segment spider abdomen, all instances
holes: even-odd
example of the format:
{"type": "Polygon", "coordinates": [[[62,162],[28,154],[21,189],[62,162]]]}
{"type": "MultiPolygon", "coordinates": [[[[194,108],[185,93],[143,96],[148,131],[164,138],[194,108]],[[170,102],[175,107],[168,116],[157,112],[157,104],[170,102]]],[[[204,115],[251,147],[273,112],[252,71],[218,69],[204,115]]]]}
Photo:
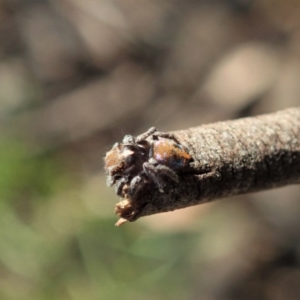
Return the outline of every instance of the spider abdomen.
{"type": "Polygon", "coordinates": [[[151,150],[150,157],[152,157],[159,163],[167,166],[171,168],[172,169],[179,169],[186,166],[190,162],[192,158],[190,154],[188,153],[187,152],[183,146],[174,142],[170,140],[165,139],[161,139],[159,140],[154,142],[151,150]]]}

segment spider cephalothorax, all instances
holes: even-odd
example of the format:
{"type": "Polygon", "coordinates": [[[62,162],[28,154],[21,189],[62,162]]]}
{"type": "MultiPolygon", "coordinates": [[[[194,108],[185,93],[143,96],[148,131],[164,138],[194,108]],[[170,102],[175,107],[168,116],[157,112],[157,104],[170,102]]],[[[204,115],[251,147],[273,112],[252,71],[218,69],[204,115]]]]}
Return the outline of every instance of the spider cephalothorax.
{"type": "Polygon", "coordinates": [[[177,173],[188,166],[192,159],[191,155],[187,151],[180,143],[173,134],[167,133],[159,132],[153,127],[146,132],[140,135],[135,138],[130,135],[126,135],[121,143],[116,143],[110,151],[106,154],[105,161],[105,168],[108,174],[107,184],[110,186],[116,183],[116,194],[124,196],[123,186],[129,186],[129,195],[134,194],[143,176],[147,177],[154,182],[160,192],[164,191],[165,182],[166,178],[175,182],[179,181],[177,173]],[[152,134],[152,139],[146,139],[151,136],[152,134]]]}
{"type": "Polygon", "coordinates": [[[107,183],[110,186],[122,179],[125,184],[124,178],[128,182],[133,176],[139,173],[142,169],[142,165],[147,159],[147,153],[142,145],[139,145],[131,143],[126,143],[125,137],[123,141],[125,140],[125,143],[116,143],[110,151],[106,153],[105,162],[105,168],[108,174],[107,183]]]}

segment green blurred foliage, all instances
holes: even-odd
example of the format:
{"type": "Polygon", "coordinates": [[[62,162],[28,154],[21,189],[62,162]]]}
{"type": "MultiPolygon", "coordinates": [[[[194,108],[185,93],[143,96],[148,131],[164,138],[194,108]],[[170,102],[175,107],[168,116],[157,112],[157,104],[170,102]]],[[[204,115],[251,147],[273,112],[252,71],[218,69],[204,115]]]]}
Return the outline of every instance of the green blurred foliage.
{"type": "Polygon", "coordinates": [[[184,298],[189,284],[188,270],[181,272],[188,263],[187,253],[193,239],[190,239],[191,234],[175,234],[168,236],[148,232],[137,224],[120,229],[112,226],[116,219],[92,217],[84,208],[78,192],[74,191],[75,187],[73,179],[68,178],[67,172],[51,157],[30,156],[31,151],[19,142],[11,140],[0,142],[0,191],[1,195],[0,222],[0,270],[1,276],[0,291],[1,299],[137,299],[165,299],[184,298]]]}

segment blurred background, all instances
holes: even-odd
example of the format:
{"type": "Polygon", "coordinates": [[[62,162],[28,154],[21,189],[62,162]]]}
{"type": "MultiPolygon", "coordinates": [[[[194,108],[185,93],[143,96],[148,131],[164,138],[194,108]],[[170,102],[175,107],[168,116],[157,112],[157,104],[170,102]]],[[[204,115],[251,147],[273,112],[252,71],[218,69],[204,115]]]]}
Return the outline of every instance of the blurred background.
{"type": "Polygon", "coordinates": [[[293,186],[255,194],[250,194],[165,214],[147,217],[119,228],[113,226],[117,219],[113,212],[114,206],[119,200],[111,188],[106,187],[102,161],[106,151],[126,134],[138,134],[155,125],[161,131],[182,129],[206,123],[275,111],[300,104],[300,1],[260,0],[0,0],[0,290],[0,299],[32,300],[133,299],[273,300],[300,299],[300,207],[299,186],[293,186]]]}

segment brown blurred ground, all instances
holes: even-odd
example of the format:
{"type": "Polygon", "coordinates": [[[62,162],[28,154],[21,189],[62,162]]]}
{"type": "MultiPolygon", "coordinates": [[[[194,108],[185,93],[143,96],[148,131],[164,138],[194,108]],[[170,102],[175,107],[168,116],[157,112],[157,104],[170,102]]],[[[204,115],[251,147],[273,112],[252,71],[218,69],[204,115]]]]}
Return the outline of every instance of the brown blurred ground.
{"type": "MultiPolygon", "coordinates": [[[[49,197],[47,204],[34,206],[29,219],[22,226],[28,226],[39,235],[51,232],[50,236],[56,241],[59,234],[72,245],[73,239],[81,241],[74,260],[81,261],[77,256],[84,256],[84,247],[95,240],[97,235],[86,229],[91,221],[110,220],[105,228],[117,240],[125,237],[115,236],[113,206],[118,199],[105,187],[102,160],[106,151],[127,133],[138,134],[153,126],[163,131],[181,129],[205,123],[274,111],[300,104],[300,1],[202,0],[86,0],[1,0],[0,6],[0,132],[12,140],[16,139],[30,145],[29,156],[45,156],[60,163],[75,183],[71,187],[59,189],[49,197]],[[83,242],[77,235],[86,230],[91,239],[83,242]]],[[[174,282],[184,299],[300,299],[299,241],[300,199],[298,186],[273,191],[240,197],[214,204],[151,217],[130,225],[161,236],[162,240],[185,233],[175,244],[185,243],[180,266],[176,266],[176,254],[162,255],[163,259],[174,261],[163,272],[179,273],[188,268],[187,282],[180,282],[180,276],[174,282]]],[[[0,252],[0,259],[5,266],[1,272],[7,283],[1,286],[3,299],[13,299],[21,294],[26,299],[50,299],[80,299],[89,291],[88,299],[109,299],[110,288],[105,296],[91,282],[99,278],[92,272],[77,278],[74,283],[62,279],[51,287],[58,293],[52,294],[40,287],[39,272],[44,272],[45,282],[52,280],[51,271],[36,270],[36,275],[25,279],[26,265],[19,274],[0,252]],[[23,292],[19,294],[11,288],[16,283],[23,292]]],[[[156,282],[153,276],[144,282],[147,292],[140,291],[122,294],[123,299],[134,297],[146,299],[172,299],[172,280],[167,291],[155,292],[146,283],[151,280],[154,287],[165,282],[163,274],[156,282]]],[[[23,218],[32,207],[32,193],[18,200],[18,207],[9,206],[9,213],[17,211],[18,218],[23,218]]],[[[140,233],[126,227],[132,239],[137,239],[140,233]]],[[[116,278],[105,279],[116,288],[120,284],[116,278]]],[[[132,278],[140,277],[138,269],[131,266],[132,278]]],[[[114,273],[123,272],[124,266],[115,267],[114,273]]],[[[58,254],[60,247],[58,243],[52,251],[58,254]]],[[[95,261],[108,257],[94,255],[95,261]]],[[[83,260],[83,269],[88,269],[87,262],[83,260]]],[[[90,248],[101,248],[101,242],[90,248]]],[[[51,265],[47,256],[44,263],[51,265]]],[[[127,252],[126,242],[122,251],[127,252]]],[[[71,262],[66,269],[73,269],[71,262]]],[[[109,236],[105,243],[110,244],[109,236]]],[[[9,230],[4,236],[10,236],[9,230]]]]}

